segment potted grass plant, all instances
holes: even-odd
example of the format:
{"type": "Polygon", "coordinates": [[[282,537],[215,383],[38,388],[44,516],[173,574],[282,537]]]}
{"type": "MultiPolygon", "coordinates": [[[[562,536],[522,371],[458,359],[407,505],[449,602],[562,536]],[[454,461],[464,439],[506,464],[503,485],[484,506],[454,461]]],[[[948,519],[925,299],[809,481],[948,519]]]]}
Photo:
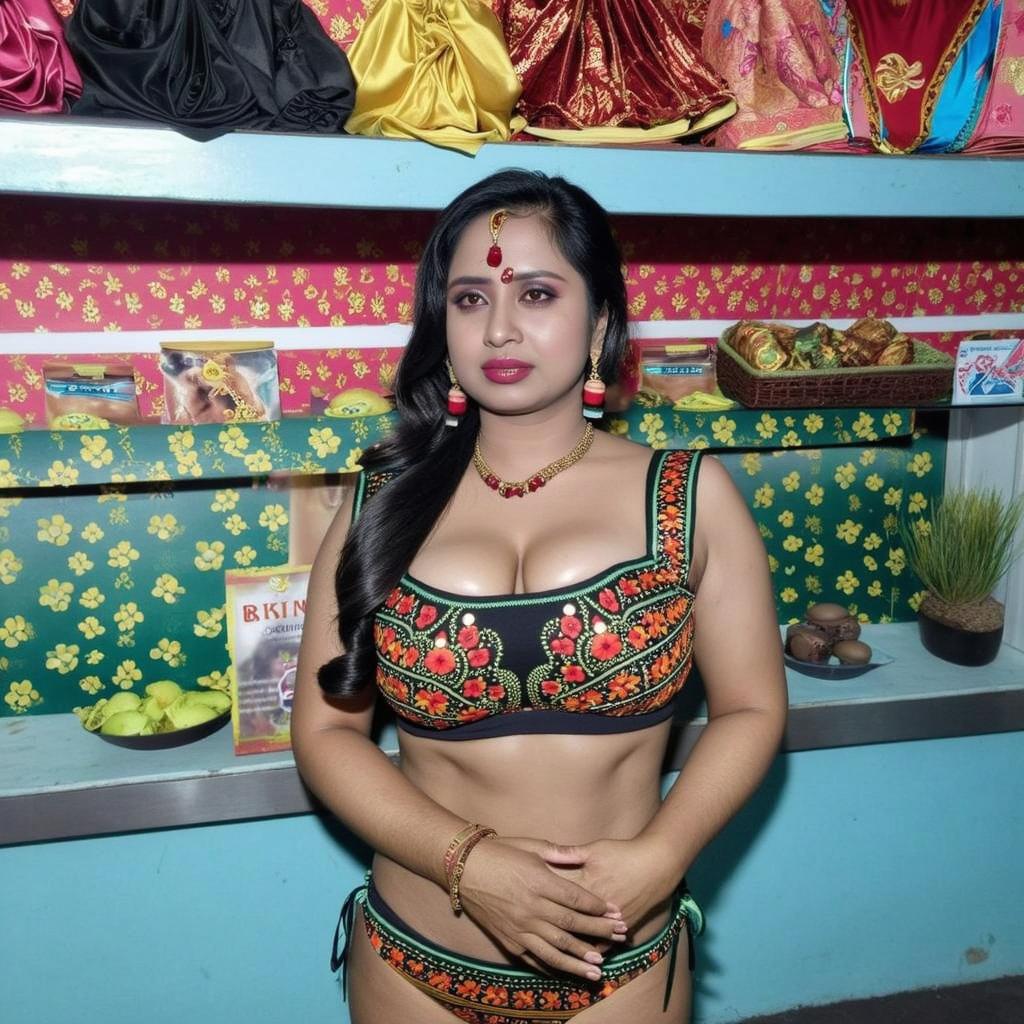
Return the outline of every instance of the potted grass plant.
{"type": "Polygon", "coordinates": [[[908,563],[928,590],[918,612],[921,640],[926,649],[940,658],[961,665],[977,666],[987,664],[995,658],[1003,637],[1004,607],[991,594],[1023,550],[1014,538],[1024,516],[1024,495],[1008,501],[993,489],[955,489],[933,503],[930,514],[902,524],[901,530],[908,563]]]}

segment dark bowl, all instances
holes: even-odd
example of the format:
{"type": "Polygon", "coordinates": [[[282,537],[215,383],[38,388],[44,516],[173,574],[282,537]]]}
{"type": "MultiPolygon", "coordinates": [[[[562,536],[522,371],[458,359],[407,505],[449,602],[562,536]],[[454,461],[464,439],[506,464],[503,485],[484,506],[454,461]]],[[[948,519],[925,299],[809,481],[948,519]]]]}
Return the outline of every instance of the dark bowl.
{"type": "Polygon", "coordinates": [[[139,750],[158,750],[171,748],[194,742],[212,734],[224,726],[231,718],[230,708],[216,717],[194,726],[170,732],[147,735],[117,736],[104,734],[98,730],[94,733],[102,740],[118,746],[139,750]]]}
{"type": "Polygon", "coordinates": [[[784,655],[785,663],[802,674],[825,680],[842,680],[856,677],[874,669],[892,663],[895,659],[881,651],[874,649],[870,662],[858,664],[844,664],[833,656],[827,662],[811,662],[798,659],[787,652],[784,655]]]}

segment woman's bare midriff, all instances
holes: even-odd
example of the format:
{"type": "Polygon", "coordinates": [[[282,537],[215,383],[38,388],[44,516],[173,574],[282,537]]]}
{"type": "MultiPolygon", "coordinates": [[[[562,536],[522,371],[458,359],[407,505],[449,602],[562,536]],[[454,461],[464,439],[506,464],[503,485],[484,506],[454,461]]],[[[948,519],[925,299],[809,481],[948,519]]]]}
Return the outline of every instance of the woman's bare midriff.
{"type": "MultiPolygon", "coordinates": [[[[642,831],[660,807],[661,768],[671,725],[667,722],[647,729],[612,735],[524,735],[465,741],[441,741],[401,734],[401,770],[425,795],[469,821],[487,824],[501,835],[538,838],[572,846],[602,839],[630,840],[642,831]]],[[[465,912],[456,916],[450,909],[448,894],[436,884],[378,853],[373,860],[374,882],[382,897],[407,924],[439,945],[468,956],[508,963],[509,957],[465,912]]],[[[633,922],[626,945],[644,942],[667,923],[667,905],[651,913],[643,922],[633,922]]],[[[573,880],[575,871],[558,867],[557,872],[573,880]]]]}

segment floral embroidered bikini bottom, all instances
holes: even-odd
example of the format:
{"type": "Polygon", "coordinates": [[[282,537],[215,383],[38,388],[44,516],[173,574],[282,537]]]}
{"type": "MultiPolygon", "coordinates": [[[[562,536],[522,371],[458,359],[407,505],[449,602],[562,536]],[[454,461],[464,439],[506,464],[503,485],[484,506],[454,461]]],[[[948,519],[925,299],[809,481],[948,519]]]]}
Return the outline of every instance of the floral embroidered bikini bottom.
{"type": "Polygon", "coordinates": [[[343,991],[347,998],[347,962],[357,905],[362,909],[367,935],[378,955],[411,983],[468,1024],[527,1024],[568,1020],[587,1007],[597,1003],[662,960],[667,955],[670,959],[663,1010],[668,1008],[680,932],[685,927],[689,936],[689,970],[694,969],[693,937],[703,930],[703,914],[683,883],[673,898],[670,917],[663,929],[645,943],[610,955],[604,960],[602,980],[593,983],[572,975],[549,975],[504,964],[472,958],[440,947],[411,928],[383,901],[368,871],[365,880],[345,900],[334,939],[331,966],[336,972],[341,966],[343,991]],[[345,936],[343,949],[337,948],[343,928],[345,936]]]}

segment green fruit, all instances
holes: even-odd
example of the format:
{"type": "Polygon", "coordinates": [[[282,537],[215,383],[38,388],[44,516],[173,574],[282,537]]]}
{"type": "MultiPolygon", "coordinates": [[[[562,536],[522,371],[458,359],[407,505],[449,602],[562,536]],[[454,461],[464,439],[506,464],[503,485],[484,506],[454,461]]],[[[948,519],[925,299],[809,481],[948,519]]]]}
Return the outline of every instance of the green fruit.
{"type": "Polygon", "coordinates": [[[104,718],[107,718],[116,713],[129,710],[138,710],[141,703],[141,699],[136,693],[128,691],[124,691],[113,694],[107,701],[104,710],[104,718]]]}
{"type": "Polygon", "coordinates": [[[202,691],[186,691],[182,697],[190,704],[206,706],[214,710],[217,714],[221,714],[229,709],[231,705],[231,699],[228,694],[218,691],[206,690],[202,691]]]}
{"type": "Polygon", "coordinates": [[[165,709],[154,696],[148,696],[141,701],[137,710],[144,714],[153,722],[159,722],[165,716],[165,709]]]}
{"type": "Polygon", "coordinates": [[[173,725],[175,730],[187,728],[201,724],[217,717],[218,713],[207,705],[190,702],[184,694],[166,708],[166,717],[173,725]]]}
{"type": "Polygon", "coordinates": [[[101,698],[98,702],[90,707],[82,710],[86,711],[85,717],[82,719],[83,725],[88,731],[97,731],[103,723],[105,718],[104,710],[108,702],[106,698],[101,698]]]}
{"type": "Polygon", "coordinates": [[[181,687],[175,682],[168,680],[153,682],[145,687],[145,693],[149,696],[154,698],[161,706],[166,708],[180,696],[182,692],[181,687]]]}
{"type": "Polygon", "coordinates": [[[4,408],[0,410],[0,434],[5,434],[16,433],[22,431],[25,425],[24,420],[18,413],[8,408],[4,408]]]}
{"type": "Polygon", "coordinates": [[[130,736],[139,735],[150,721],[145,715],[135,710],[127,710],[116,713],[105,720],[100,730],[104,735],[123,736],[130,736]]]}

